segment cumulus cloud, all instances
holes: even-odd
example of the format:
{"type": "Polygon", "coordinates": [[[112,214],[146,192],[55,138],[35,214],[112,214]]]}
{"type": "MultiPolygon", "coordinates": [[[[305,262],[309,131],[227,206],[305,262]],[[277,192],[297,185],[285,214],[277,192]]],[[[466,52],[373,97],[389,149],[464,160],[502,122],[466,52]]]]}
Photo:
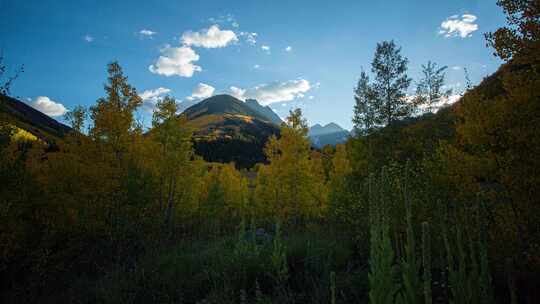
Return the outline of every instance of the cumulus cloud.
{"type": "Polygon", "coordinates": [[[155,64],[149,66],[150,72],[161,75],[167,76],[171,76],[175,75],[188,78],[193,76],[194,72],[200,71],[203,69],[193,63],[199,60],[199,55],[192,49],[190,47],[184,46],[176,48],[168,45],[160,50],[162,54],[158,59],[155,64]]]}
{"type": "Polygon", "coordinates": [[[244,89],[232,86],[230,90],[231,95],[243,100],[248,99],[255,99],[263,105],[268,105],[274,103],[294,100],[296,98],[303,98],[305,93],[309,91],[311,88],[309,81],[302,79],[298,79],[296,80],[291,80],[283,82],[274,82],[267,84],[262,84],[252,88],[244,89]]]}
{"type": "Polygon", "coordinates": [[[66,108],[62,104],[52,100],[46,96],[38,96],[29,104],[37,110],[49,116],[55,117],[63,115],[68,112],[66,108]]]}
{"type": "Polygon", "coordinates": [[[94,38],[94,37],[88,34],[86,34],[83,38],[86,42],[91,43],[89,42],[93,42],[94,38]]]}
{"type": "Polygon", "coordinates": [[[148,111],[151,112],[155,109],[155,106],[158,100],[163,97],[163,95],[170,93],[171,91],[170,89],[162,87],[152,90],[146,90],[140,94],[139,93],[139,97],[143,100],[143,108],[148,111]]]}
{"type": "Polygon", "coordinates": [[[478,30],[478,25],[474,22],[478,19],[475,15],[469,14],[463,14],[461,17],[457,15],[450,16],[446,20],[441,23],[439,34],[443,35],[446,37],[457,37],[466,38],[471,36],[474,31],[478,30]]]}
{"type": "Polygon", "coordinates": [[[285,49],[285,51],[290,52],[292,51],[292,47],[291,46],[287,46],[285,49]]]}
{"type": "Polygon", "coordinates": [[[218,25],[212,25],[210,28],[202,30],[198,32],[188,31],[183,34],[181,39],[183,44],[190,46],[200,47],[207,48],[221,48],[226,46],[234,42],[239,41],[236,35],[233,31],[227,30],[221,30],[218,25]]]}
{"type": "Polygon", "coordinates": [[[201,83],[199,83],[195,88],[192,93],[191,96],[186,97],[186,99],[191,101],[204,99],[212,96],[215,90],[215,88],[207,84],[201,83]]]}
{"type": "Polygon", "coordinates": [[[145,36],[150,38],[158,33],[148,29],[143,29],[139,31],[139,33],[141,36],[145,36]]]}

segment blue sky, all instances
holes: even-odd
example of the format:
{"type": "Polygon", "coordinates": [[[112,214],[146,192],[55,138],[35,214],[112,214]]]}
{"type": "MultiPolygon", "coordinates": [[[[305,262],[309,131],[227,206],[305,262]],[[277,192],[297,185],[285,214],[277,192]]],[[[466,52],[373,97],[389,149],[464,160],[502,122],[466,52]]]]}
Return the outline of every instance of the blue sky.
{"type": "Polygon", "coordinates": [[[291,107],[301,107],[310,124],[335,122],[346,128],[352,128],[353,90],[362,67],[369,70],[377,42],[394,39],[410,62],[408,74],[415,80],[420,77],[420,66],[430,60],[449,66],[446,83],[459,89],[464,83],[463,67],[468,68],[473,84],[495,71],[501,62],[492,56],[492,50],[486,47],[483,33],[494,30],[504,24],[504,17],[494,1],[481,0],[425,1],[271,1],[261,0],[239,1],[36,1],[2,0],[0,4],[0,47],[11,70],[24,63],[25,71],[13,85],[12,94],[54,116],[81,104],[88,106],[104,95],[103,85],[106,80],[106,64],[113,60],[118,60],[132,84],[147,99],[140,117],[149,123],[149,112],[157,94],[167,92],[183,102],[194,102],[211,94],[232,93],[241,98],[253,97],[275,109],[283,118],[291,107]]]}

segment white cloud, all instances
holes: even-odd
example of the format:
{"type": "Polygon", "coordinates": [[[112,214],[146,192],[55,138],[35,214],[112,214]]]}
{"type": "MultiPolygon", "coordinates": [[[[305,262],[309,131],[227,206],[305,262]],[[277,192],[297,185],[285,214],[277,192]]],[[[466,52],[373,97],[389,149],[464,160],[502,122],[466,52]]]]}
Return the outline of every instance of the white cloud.
{"type": "Polygon", "coordinates": [[[231,26],[235,27],[236,28],[240,27],[239,26],[239,23],[235,21],[234,20],[231,24],[231,26]]]}
{"type": "Polygon", "coordinates": [[[257,64],[252,67],[255,69],[260,69],[261,67],[261,66],[257,64]]]}
{"type": "MultiPolygon", "coordinates": [[[[439,110],[444,107],[452,104],[458,101],[463,95],[464,94],[453,94],[446,97],[443,97],[438,101],[431,105],[431,109],[430,107],[429,109],[427,105],[420,105],[419,107],[420,113],[432,112],[435,113],[439,110]]],[[[417,96],[411,95],[404,97],[408,103],[413,102],[416,97],[417,96]]]]}
{"type": "Polygon", "coordinates": [[[292,51],[292,47],[291,46],[287,46],[285,49],[285,51],[290,52],[292,51]]]}
{"type": "Polygon", "coordinates": [[[139,31],[139,34],[142,36],[150,37],[150,38],[158,33],[148,29],[143,29],[139,31]]]}
{"type": "Polygon", "coordinates": [[[231,95],[239,99],[245,99],[245,96],[246,90],[233,86],[232,87],[231,85],[230,90],[231,95]]]}
{"type": "Polygon", "coordinates": [[[230,87],[230,91],[232,95],[240,99],[255,99],[263,105],[268,105],[273,103],[293,100],[296,98],[303,98],[305,93],[309,91],[311,88],[309,81],[302,79],[298,79],[296,80],[291,80],[283,82],[274,82],[267,84],[263,84],[247,89],[243,89],[236,87],[230,87]]]}
{"type": "Polygon", "coordinates": [[[186,99],[191,101],[194,100],[198,100],[207,98],[212,96],[215,90],[215,88],[207,84],[201,83],[199,83],[195,88],[192,93],[191,96],[186,97],[186,99]]]}
{"type": "Polygon", "coordinates": [[[188,46],[193,46],[207,48],[221,48],[226,46],[234,42],[239,41],[236,35],[233,31],[227,30],[220,30],[219,25],[212,25],[210,28],[202,30],[198,32],[189,31],[185,32],[182,36],[182,43],[188,46]]]}
{"type": "Polygon", "coordinates": [[[170,92],[171,92],[171,90],[167,88],[161,87],[158,88],[153,90],[146,90],[140,94],[139,95],[143,101],[147,100],[156,99],[160,98],[161,96],[170,92]]]}
{"type": "Polygon", "coordinates": [[[254,45],[258,42],[257,41],[258,34],[254,32],[241,32],[240,31],[239,36],[244,37],[244,38],[248,44],[254,45]]]}
{"type": "Polygon", "coordinates": [[[89,42],[93,42],[94,38],[95,37],[88,35],[90,34],[86,34],[83,38],[86,42],[91,43],[89,42]]]}
{"type": "Polygon", "coordinates": [[[193,77],[194,72],[201,71],[201,67],[192,63],[199,60],[199,55],[194,50],[189,47],[184,46],[176,48],[167,45],[162,49],[160,50],[162,54],[158,59],[154,65],[150,65],[149,68],[150,72],[161,75],[168,76],[177,75],[183,77],[193,77]]]}
{"type": "Polygon", "coordinates": [[[452,66],[451,69],[454,70],[461,70],[461,67],[459,66],[452,66]]]}
{"type": "Polygon", "coordinates": [[[469,14],[464,14],[460,17],[456,15],[451,16],[441,23],[439,34],[443,34],[447,37],[454,37],[458,36],[462,38],[466,38],[471,36],[474,31],[478,30],[478,25],[474,22],[478,19],[475,15],[469,14]]]}
{"type": "Polygon", "coordinates": [[[47,115],[52,117],[59,116],[63,115],[68,112],[66,108],[60,103],[53,101],[49,97],[45,96],[38,96],[29,104],[34,108],[39,111],[47,115]]]}
{"type": "Polygon", "coordinates": [[[262,50],[268,54],[271,54],[270,48],[271,50],[270,46],[266,45],[262,45],[261,48],[262,50]]]}
{"type": "Polygon", "coordinates": [[[314,98],[314,96],[312,95],[308,97],[308,99],[313,100],[314,98]]]}
{"type": "Polygon", "coordinates": [[[163,95],[170,93],[171,91],[170,89],[162,87],[152,90],[146,90],[140,94],[139,93],[139,97],[143,100],[143,108],[148,111],[151,112],[155,109],[155,106],[158,100],[163,97],[163,95]]]}

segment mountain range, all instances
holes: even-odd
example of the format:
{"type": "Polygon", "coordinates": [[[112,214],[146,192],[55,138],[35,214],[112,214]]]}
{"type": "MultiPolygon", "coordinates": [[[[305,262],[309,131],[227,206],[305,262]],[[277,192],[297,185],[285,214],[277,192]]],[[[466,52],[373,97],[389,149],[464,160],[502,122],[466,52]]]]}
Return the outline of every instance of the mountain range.
{"type": "MultiPolygon", "coordinates": [[[[194,131],[193,141],[196,154],[202,156],[206,161],[219,162],[235,162],[238,167],[250,167],[259,162],[265,162],[264,147],[268,138],[273,135],[279,135],[279,128],[283,121],[269,106],[264,106],[252,98],[244,102],[230,95],[216,95],[193,104],[181,112],[188,117],[188,124],[194,131]]],[[[1,96],[0,111],[10,117],[13,124],[43,140],[53,142],[61,138],[71,130],[71,128],[42,113],[25,103],[11,97],[1,96]]],[[[328,144],[333,145],[346,141],[349,135],[348,131],[333,122],[323,126],[319,124],[312,126],[309,131],[309,136],[315,148],[320,148],[328,144]]]]}
{"type": "Polygon", "coordinates": [[[334,146],[338,144],[346,142],[349,137],[351,136],[350,132],[344,129],[335,123],[329,123],[323,126],[319,124],[315,124],[309,129],[308,136],[312,142],[312,145],[317,148],[321,148],[326,145],[330,145],[334,146]]]}

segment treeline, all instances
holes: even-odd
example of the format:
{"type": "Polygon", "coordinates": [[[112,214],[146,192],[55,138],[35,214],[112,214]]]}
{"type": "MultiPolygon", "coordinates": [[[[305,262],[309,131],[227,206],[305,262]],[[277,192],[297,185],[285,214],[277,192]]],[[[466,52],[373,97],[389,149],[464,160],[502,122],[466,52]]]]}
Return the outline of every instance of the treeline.
{"type": "Polygon", "coordinates": [[[428,62],[414,98],[405,94],[412,81],[407,75],[407,61],[393,41],[378,43],[370,73],[362,72],[355,93],[354,121],[357,136],[345,144],[314,151],[309,144],[307,124],[300,110],[291,111],[278,136],[271,137],[264,148],[267,161],[249,170],[237,170],[233,164],[208,163],[196,156],[186,118],[178,114],[175,99],[167,97],[157,102],[150,131],[144,132],[133,116],[142,102],[117,63],[109,64],[105,96],[88,109],[77,107],[66,116],[74,131],[54,146],[20,135],[7,116],[1,119],[0,195],[1,205],[0,221],[2,302],[163,303],[534,303],[539,300],[537,285],[540,280],[540,227],[538,155],[540,149],[539,50],[540,7],[533,1],[507,1],[498,1],[509,17],[509,26],[486,36],[500,58],[509,61],[477,87],[468,89],[458,103],[431,114],[432,109],[444,103],[449,93],[444,91],[444,68],[428,62]]]}

